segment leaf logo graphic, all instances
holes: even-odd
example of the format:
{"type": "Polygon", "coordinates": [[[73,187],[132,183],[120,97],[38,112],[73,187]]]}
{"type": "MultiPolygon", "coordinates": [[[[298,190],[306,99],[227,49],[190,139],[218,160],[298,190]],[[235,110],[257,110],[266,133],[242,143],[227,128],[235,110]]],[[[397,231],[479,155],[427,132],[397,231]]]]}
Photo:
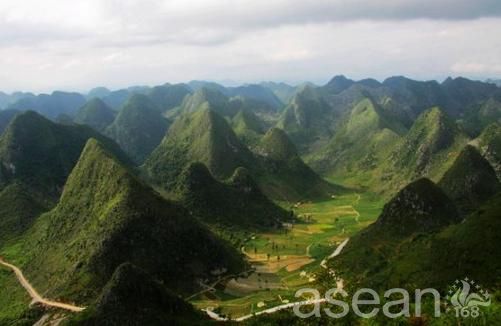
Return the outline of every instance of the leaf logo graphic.
{"type": "Polygon", "coordinates": [[[476,293],[471,293],[471,284],[465,280],[461,280],[462,288],[457,289],[457,290],[450,298],[452,305],[456,307],[465,307],[484,306],[488,306],[491,304],[491,300],[490,296],[486,295],[482,296],[476,293]]]}

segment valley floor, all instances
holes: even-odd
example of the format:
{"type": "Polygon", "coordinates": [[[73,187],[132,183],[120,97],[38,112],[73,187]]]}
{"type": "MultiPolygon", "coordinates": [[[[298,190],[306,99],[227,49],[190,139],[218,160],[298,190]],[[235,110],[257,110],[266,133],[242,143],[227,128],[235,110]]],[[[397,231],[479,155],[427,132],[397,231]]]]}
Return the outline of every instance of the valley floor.
{"type": "Polygon", "coordinates": [[[192,303],[200,309],[210,309],[222,316],[234,319],[262,311],[273,311],[275,307],[286,306],[301,299],[295,298],[294,294],[298,289],[307,287],[316,280],[316,273],[320,271],[325,260],[333,257],[335,252],[341,250],[349,237],[375,221],[383,206],[383,201],[371,193],[348,193],[335,196],[326,201],[297,203],[292,206],[300,222],[286,226],[283,230],[255,235],[241,248],[256,271],[245,278],[235,278],[228,281],[212,290],[192,298],[192,303]]]}

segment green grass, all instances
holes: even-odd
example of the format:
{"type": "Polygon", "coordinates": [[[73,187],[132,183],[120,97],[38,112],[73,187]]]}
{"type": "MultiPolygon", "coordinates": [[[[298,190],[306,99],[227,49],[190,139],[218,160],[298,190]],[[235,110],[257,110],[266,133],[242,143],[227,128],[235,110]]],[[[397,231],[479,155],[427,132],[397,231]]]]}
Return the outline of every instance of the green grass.
{"type": "MultiPolygon", "coordinates": [[[[288,271],[284,266],[268,274],[261,272],[250,277],[264,288],[248,294],[243,294],[239,297],[224,295],[221,289],[214,295],[203,296],[195,298],[193,302],[198,308],[211,307],[217,307],[224,314],[236,317],[244,315],[281,304],[279,294],[283,300],[296,301],[294,294],[298,288],[312,285],[308,278],[321,271],[320,262],[334,251],[338,243],[356,233],[374,221],[381,211],[383,202],[377,195],[370,193],[345,193],[329,200],[314,202],[307,202],[294,209],[296,215],[300,217],[301,222],[295,224],[287,233],[283,230],[256,234],[244,244],[251,261],[261,257],[264,261],[264,266],[268,267],[278,263],[278,255],[281,262],[294,258],[307,259],[306,252],[309,246],[310,262],[292,271],[288,271]],[[284,289],[266,289],[265,279],[276,281],[277,276],[284,289]],[[260,308],[256,307],[259,302],[264,302],[267,306],[260,308]],[[266,254],[270,254],[270,262],[266,261],[266,254]],[[311,215],[311,220],[305,219],[306,215],[311,215]],[[300,276],[303,271],[307,276],[300,276]],[[257,251],[257,257],[254,253],[255,247],[257,251]],[[360,215],[357,221],[357,210],[360,215]],[[255,280],[261,279],[260,283],[255,280]]],[[[291,208],[290,204],[281,201],[280,205],[285,208],[291,208]]]]}

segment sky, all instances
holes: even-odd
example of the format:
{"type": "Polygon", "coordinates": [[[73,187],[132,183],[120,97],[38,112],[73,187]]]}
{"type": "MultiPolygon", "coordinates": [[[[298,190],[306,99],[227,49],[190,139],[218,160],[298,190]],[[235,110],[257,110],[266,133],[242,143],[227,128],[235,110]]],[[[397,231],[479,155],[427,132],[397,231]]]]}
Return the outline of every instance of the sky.
{"type": "Polygon", "coordinates": [[[83,0],[79,1],[57,0],[0,0],[0,90],[10,92],[16,90],[47,92],[55,89],[84,91],[96,86],[105,86],[113,89],[133,85],[152,85],[201,79],[232,83],[248,83],[268,80],[295,83],[310,81],[323,84],[335,75],[343,74],[354,79],[370,77],[382,80],[389,76],[402,75],[421,80],[442,79],[448,76],[464,76],[476,79],[501,77],[501,0],[208,0],[83,0]]]}

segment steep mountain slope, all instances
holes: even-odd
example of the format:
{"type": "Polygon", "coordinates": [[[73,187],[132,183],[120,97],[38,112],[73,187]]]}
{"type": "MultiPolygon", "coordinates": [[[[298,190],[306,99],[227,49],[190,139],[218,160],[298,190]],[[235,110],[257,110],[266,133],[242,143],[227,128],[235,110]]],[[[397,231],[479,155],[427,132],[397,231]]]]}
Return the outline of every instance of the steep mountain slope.
{"type": "Polygon", "coordinates": [[[259,118],[250,110],[243,109],[239,111],[231,120],[231,125],[235,133],[244,144],[248,146],[253,147],[258,143],[260,138],[264,135],[265,131],[267,128],[266,124],[259,118]]]}
{"type": "Polygon", "coordinates": [[[220,180],[229,178],[238,167],[245,167],[253,165],[254,159],[252,154],[238,139],[226,121],[220,116],[206,107],[191,114],[186,114],[181,116],[173,123],[166,136],[144,164],[150,176],[153,176],[155,181],[167,188],[172,188],[177,178],[185,166],[192,162],[201,162],[205,164],[213,175],[220,180]]]}
{"type": "Polygon", "coordinates": [[[108,136],[116,141],[121,147],[137,164],[141,164],[152,151],[158,146],[165,134],[168,128],[168,122],[161,114],[155,104],[144,95],[135,94],[131,97],[120,111],[113,123],[107,127],[105,132],[108,136]]]}
{"type": "Polygon", "coordinates": [[[177,293],[190,293],[198,288],[197,280],[211,278],[211,270],[225,268],[231,272],[243,266],[239,253],[217,238],[199,223],[182,207],[166,200],[136,178],[95,140],[91,139],[87,143],[77,164],[69,177],[58,205],[51,211],[39,217],[22,242],[23,270],[34,286],[51,297],[62,297],[83,302],[92,302],[108,281],[117,267],[126,262],[130,262],[143,269],[177,293]]]}
{"type": "Polygon", "coordinates": [[[8,107],[10,109],[14,109],[22,111],[31,110],[35,111],[49,118],[54,119],[60,114],[67,114],[70,116],[74,116],[78,109],[85,104],[85,100],[84,96],[78,93],[71,93],[56,91],[51,94],[43,94],[33,97],[22,98],[8,107]]]}
{"type": "Polygon", "coordinates": [[[125,163],[129,165],[129,160],[115,143],[86,126],[69,126],[56,124],[34,112],[29,111],[16,116],[0,139],[0,212],[0,242],[19,236],[30,227],[33,221],[40,213],[53,207],[60,195],[66,179],[75,165],[86,142],[91,137],[98,138],[125,163]]]}
{"type": "Polygon", "coordinates": [[[79,109],[74,119],[73,120],[75,123],[87,125],[101,132],[114,121],[115,117],[114,111],[101,100],[98,98],[93,98],[87,102],[84,106],[79,109]]]}
{"type": "Polygon", "coordinates": [[[235,114],[231,109],[228,104],[228,97],[219,91],[211,88],[202,87],[202,88],[196,90],[192,95],[185,97],[181,105],[180,113],[192,113],[206,109],[212,110],[224,116],[231,116],[235,114]]]}
{"type": "Polygon", "coordinates": [[[183,84],[176,84],[172,85],[168,84],[167,85],[157,86],[152,88],[147,95],[156,106],[161,112],[165,112],[174,108],[180,105],[185,97],[191,93],[190,89],[187,85],[183,84]]]}
{"type": "Polygon", "coordinates": [[[223,94],[227,95],[228,93],[227,89],[224,86],[214,82],[204,81],[198,80],[195,80],[188,82],[188,86],[194,91],[196,91],[202,88],[205,88],[218,91],[223,94]]]}
{"type": "Polygon", "coordinates": [[[104,87],[96,87],[92,89],[87,93],[87,99],[99,98],[101,99],[105,97],[111,93],[111,92],[108,88],[104,87]]]}
{"type": "Polygon", "coordinates": [[[20,111],[13,109],[11,110],[1,110],[0,113],[0,135],[2,134],[8,125],[11,121],[20,111]]]}
{"type": "Polygon", "coordinates": [[[98,139],[104,144],[124,162],[129,161],[120,150],[115,143],[86,126],[70,126],[56,124],[34,112],[29,111],[17,116],[9,125],[0,139],[0,160],[1,164],[0,177],[0,188],[15,181],[22,183],[54,200],[58,198],[61,192],[61,188],[76,163],[81,152],[87,140],[92,137],[98,139]]]}
{"type": "Polygon", "coordinates": [[[385,93],[390,98],[404,107],[404,110],[408,111],[410,116],[414,119],[427,109],[436,106],[447,106],[448,102],[448,99],[441,86],[437,81],[417,81],[401,76],[395,76],[386,79],[382,85],[386,87],[385,93]]]}
{"type": "Polygon", "coordinates": [[[486,100],[499,90],[496,85],[479,81],[470,80],[462,77],[458,77],[453,79],[449,77],[440,85],[448,97],[447,112],[452,116],[458,116],[462,113],[464,113],[464,109],[470,107],[475,104],[477,104],[486,100]]]}
{"type": "Polygon", "coordinates": [[[0,192],[0,247],[5,243],[18,237],[26,230],[30,227],[34,219],[42,213],[50,208],[50,203],[47,203],[47,199],[41,194],[34,191],[27,186],[19,182],[14,182],[4,187],[0,192]]]}
{"type": "Polygon", "coordinates": [[[232,97],[238,96],[251,99],[257,101],[261,102],[266,104],[276,111],[282,108],[283,104],[274,93],[270,90],[260,85],[255,84],[246,85],[237,87],[233,87],[227,88],[228,95],[232,97]]]}
{"type": "Polygon", "coordinates": [[[354,282],[377,288],[388,288],[396,286],[412,289],[417,288],[433,288],[444,290],[457,279],[462,279],[466,275],[484,287],[496,287],[501,280],[498,271],[501,266],[501,254],[499,250],[501,243],[501,221],[499,217],[501,210],[501,197],[499,194],[480,206],[478,210],[472,213],[461,223],[451,225],[436,233],[424,234],[393,246],[394,250],[387,254],[382,254],[381,241],[367,235],[363,241],[359,240],[349,249],[345,247],[346,252],[339,256],[340,260],[336,261],[336,267],[342,266],[344,276],[359,274],[353,278],[354,282]],[[377,254],[378,259],[366,260],[363,267],[360,260],[377,254]],[[355,249],[355,245],[370,248],[369,250],[355,249]],[[354,264],[348,259],[359,259],[358,263],[354,264]]]}
{"type": "Polygon", "coordinates": [[[497,175],[499,180],[501,180],[501,125],[498,123],[493,123],[484,129],[484,130],[480,136],[471,143],[475,146],[478,147],[483,156],[486,158],[494,169],[497,175]]]}
{"type": "Polygon", "coordinates": [[[295,146],[284,131],[278,128],[271,128],[264,136],[256,147],[255,152],[259,154],[259,159],[262,163],[262,171],[256,171],[256,177],[262,190],[269,196],[275,199],[289,201],[293,201],[303,199],[316,199],[329,197],[331,193],[339,191],[340,189],[326,182],[320,177],[309,167],[305,164],[298,154],[295,146]]]}
{"type": "Polygon", "coordinates": [[[102,97],[103,102],[105,102],[108,106],[117,111],[121,109],[122,107],[132,95],[132,94],[129,90],[125,89],[123,89],[119,90],[113,91],[106,95],[107,96],[102,97]]]}
{"type": "Polygon", "coordinates": [[[411,180],[422,176],[426,176],[437,182],[450,167],[461,150],[468,143],[468,138],[447,115],[438,108],[435,107],[426,111],[420,115],[404,138],[393,150],[389,157],[389,165],[384,167],[386,174],[387,181],[395,188],[400,187],[411,180]]]}
{"type": "Polygon", "coordinates": [[[133,326],[148,325],[193,325],[198,324],[205,318],[190,305],[169,290],[160,282],[154,279],[145,271],[129,263],[124,263],[117,268],[94,304],[81,315],[77,315],[67,324],[88,326],[97,325],[108,325],[112,326],[129,325],[133,326]]]}
{"type": "Polygon", "coordinates": [[[444,175],[438,184],[445,192],[448,196],[456,202],[458,206],[467,211],[479,206],[483,202],[495,194],[500,190],[500,184],[494,171],[489,163],[474,147],[467,145],[461,152],[450,169],[444,175]]]}
{"type": "Polygon", "coordinates": [[[286,131],[289,136],[301,153],[307,152],[319,147],[327,142],[332,136],[336,117],[331,108],[318,91],[310,86],[307,86],[297,92],[290,102],[285,108],[276,126],[286,131]]]}
{"type": "Polygon", "coordinates": [[[267,82],[261,82],[260,85],[271,90],[280,101],[284,104],[288,104],[291,99],[294,95],[296,91],[296,87],[289,85],[285,83],[267,82]]]}
{"type": "Polygon", "coordinates": [[[278,225],[288,217],[288,213],[269,200],[260,190],[248,171],[244,168],[238,168],[230,179],[224,183],[214,179],[205,165],[201,163],[191,163],[184,171],[178,183],[177,191],[181,199],[182,204],[202,220],[210,224],[236,228],[266,229],[278,225]]]}
{"type": "Polygon", "coordinates": [[[353,80],[347,78],[343,75],[337,75],[332,78],[324,87],[325,91],[326,91],[332,94],[337,94],[347,89],[355,83],[353,80]]]}
{"type": "Polygon", "coordinates": [[[308,160],[317,171],[321,171],[329,175],[337,175],[348,176],[354,174],[361,174],[373,170],[382,164],[388,155],[388,150],[392,147],[394,143],[398,142],[406,131],[405,127],[398,122],[386,117],[383,109],[378,106],[369,98],[366,98],[355,104],[348,116],[340,123],[334,136],[324,148],[318,151],[316,155],[309,155],[308,160]]]}
{"type": "Polygon", "coordinates": [[[461,124],[466,131],[473,137],[477,136],[481,133],[483,129],[492,123],[501,123],[501,95],[497,95],[499,96],[489,98],[488,100],[479,105],[475,105],[467,111],[464,118],[462,119],[461,124]]]}
{"type": "Polygon", "coordinates": [[[419,179],[404,188],[384,206],[383,210],[376,222],[353,237],[344,249],[342,254],[336,257],[336,270],[345,275],[355,284],[362,283],[366,286],[378,288],[382,286],[400,286],[400,274],[392,272],[391,261],[401,253],[402,249],[406,244],[429,234],[442,230],[449,225],[454,224],[460,221],[459,213],[451,200],[434,183],[427,179],[419,179]]]}
{"type": "Polygon", "coordinates": [[[162,142],[145,163],[145,169],[151,180],[167,190],[172,190],[177,179],[184,167],[193,162],[201,162],[206,165],[213,176],[219,180],[224,180],[232,176],[235,170],[240,167],[247,168],[265,194],[275,199],[292,201],[321,194],[327,196],[332,187],[305,165],[296,152],[294,147],[285,134],[277,130],[270,132],[268,137],[265,135],[255,150],[257,155],[251,152],[237,137],[225,119],[209,109],[203,109],[191,114],[178,117],[162,142]],[[293,152],[284,157],[276,157],[283,147],[294,148],[293,152]]]}

